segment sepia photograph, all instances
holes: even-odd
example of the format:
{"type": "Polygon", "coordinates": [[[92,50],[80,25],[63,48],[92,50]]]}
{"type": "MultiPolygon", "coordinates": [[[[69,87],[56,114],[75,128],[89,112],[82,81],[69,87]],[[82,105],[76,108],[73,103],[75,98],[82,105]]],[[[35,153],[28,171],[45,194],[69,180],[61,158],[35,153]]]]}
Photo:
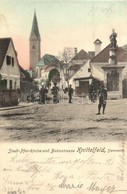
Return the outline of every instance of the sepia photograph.
{"type": "Polygon", "coordinates": [[[127,194],[127,187],[125,183],[127,179],[127,104],[127,0],[121,0],[117,1],[113,0],[42,0],[0,0],[0,162],[0,194],[93,194],[127,194]]]}
{"type": "Polygon", "coordinates": [[[25,0],[21,1],[11,0],[5,0],[0,2],[0,78],[0,141],[9,142],[71,142],[95,140],[117,140],[126,139],[127,117],[126,119],[127,89],[127,24],[126,9],[127,5],[126,1],[65,1],[60,0],[48,1],[42,0],[34,1],[25,0]]]}

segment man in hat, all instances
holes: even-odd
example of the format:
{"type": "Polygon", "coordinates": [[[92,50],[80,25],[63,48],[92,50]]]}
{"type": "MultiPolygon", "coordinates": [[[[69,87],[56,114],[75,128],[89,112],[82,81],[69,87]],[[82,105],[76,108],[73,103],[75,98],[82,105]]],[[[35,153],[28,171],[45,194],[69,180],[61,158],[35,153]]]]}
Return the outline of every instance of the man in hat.
{"type": "Polygon", "coordinates": [[[71,85],[69,85],[68,92],[69,99],[69,103],[72,103],[72,99],[73,89],[71,85]]]}
{"type": "Polygon", "coordinates": [[[107,90],[104,86],[103,84],[100,88],[98,95],[99,98],[98,111],[97,115],[100,115],[101,106],[103,109],[102,114],[105,114],[105,111],[107,99],[107,90]]]}

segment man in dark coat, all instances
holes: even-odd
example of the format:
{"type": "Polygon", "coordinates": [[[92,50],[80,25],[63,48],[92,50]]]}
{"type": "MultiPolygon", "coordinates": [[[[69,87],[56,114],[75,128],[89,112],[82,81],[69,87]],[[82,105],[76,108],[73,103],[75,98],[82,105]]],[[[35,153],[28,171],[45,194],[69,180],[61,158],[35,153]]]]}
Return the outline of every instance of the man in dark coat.
{"type": "Polygon", "coordinates": [[[68,92],[69,99],[69,103],[72,103],[72,99],[73,89],[71,85],[69,85],[68,92]]]}
{"type": "Polygon", "coordinates": [[[46,99],[46,95],[48,91],[47,90],[44,86],[43,84],[39,92],[40,98],[40,103],[45,104],[46,99]]]}
{"type": "Polygon", "coordinates": [[[103,109],[102,113],[105,114],[105,111],[107,99],[107,89],[103,86],[105,85],[102,85],[99,91],[98,96],[99,98],[98,111],[97,115],[101,115],[100,114],[101,107],[103,107],[103,109]]]}

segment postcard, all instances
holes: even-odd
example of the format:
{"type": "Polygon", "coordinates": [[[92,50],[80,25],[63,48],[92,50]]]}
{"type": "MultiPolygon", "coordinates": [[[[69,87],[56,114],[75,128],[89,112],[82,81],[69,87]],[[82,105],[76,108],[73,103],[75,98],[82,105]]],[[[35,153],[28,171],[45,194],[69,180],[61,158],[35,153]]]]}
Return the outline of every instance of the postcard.
{"type": "Polygon", "coordinates": [[[127,144],[126,140],[127,120],[127,20],[126,14],[127,6],[127,1],[118,1],[110,0],[106,1],[66,0],[0,0],[0,194],[108,194],[127,194],[127,144]]]}

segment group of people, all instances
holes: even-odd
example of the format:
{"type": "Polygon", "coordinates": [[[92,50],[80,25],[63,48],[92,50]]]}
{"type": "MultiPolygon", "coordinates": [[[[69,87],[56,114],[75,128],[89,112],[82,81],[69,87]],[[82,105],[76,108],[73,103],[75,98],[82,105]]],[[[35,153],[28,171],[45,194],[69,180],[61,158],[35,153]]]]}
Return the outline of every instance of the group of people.
{"type": "Polygon", "coordinates": [[[95,89],[95,87],[93,83],[90,85],[89,92],[89,100],[90,98],[91,102],[95,102],[98,98],[99,103],[98,104],[98,111],[97,115],[100,115],[101,114],[100,112],[102,107],[103,111],[102,109],[102,114],[104,114],[105,114],[105,111],[107,99],[107,90],[104,85],[105,84],[101,84],[99,89],[97,89],[99,90],[95,89]]]}
{"type": "MultiPolygon", "coordinates": [[[[97,115],[100,115],[101,113],[101,107],[102,109],[102,114],[105,114],[105,111],[107,99],[107,90],[104,86],[103,83],[100,87],[100,89],[98,91],[98,99],[99,101],[98,106],[98,110],[97,115]]],[[[48,95],[48,90],[43,84],[39,92],[39,103],[41,104],[45,104],[45,103],[48,98],[47,93],[48,95]]],[[[54,104],[59,103],[59,95],[58,97],[59,87],[58,88],[57,83],[54,83],[54,85],[52,89],[51,88],[51,93],[53,96],[53,102],[54,104]]],[[[69,103],[72,103],[72,96],[74,91],[71,85],[69,85],[69,87],[64,90],[65,93],[69,93],[68,94],[69,103]]],[[[34,95],[31,89],[30,95],[28,97],[31,101],[32,103],[34,100],[34,95]]],[[[94,97],[97,98],[97,96],[94,97]]]]}
{"type": "MultiPolygon", "coordinates": [[[[49,99],[48,94],[48,88],[46,86],[42,85],[41,89],[39,91],[36,95],[35,97],[34,94],[33,90],[31,90],[29,95],[27,97],[27,101],[30,102],[39,101],[40,104],[45,104],[48,99],[49,99]],[[36,98],[37,97],[39,98],[36,98]]],[[[55,81],[54,85],[51,90],[51,93],[53,97],[52,100],[53,98],[53,102],[54,104],[59,103],[59,87],[58,87],[56,82],[55,81]]],[[[66,93],[67,91],[68,93],[68,95],[69,103],[73,103],[72,102],[73,89],[71,85],[69,85],[69,89],[68,87],[66,92],[64,91],[66,90],[62,90],[66,93]]]]}
{"type": "MultiPolygon", "coordinates": [[[[53,97],[53,103],[59,103],[58,92],[59,92],[59,88],[55,82],[54,85],[52,89],[51,89],[53,97]]],[[[68,90],[64,90],[65,93],[68,92],[69,102],[70,103],[72,103],[72,101],[73,89],[71,85],[68,85],[70,86],[66,89],[68,90]]]]}

